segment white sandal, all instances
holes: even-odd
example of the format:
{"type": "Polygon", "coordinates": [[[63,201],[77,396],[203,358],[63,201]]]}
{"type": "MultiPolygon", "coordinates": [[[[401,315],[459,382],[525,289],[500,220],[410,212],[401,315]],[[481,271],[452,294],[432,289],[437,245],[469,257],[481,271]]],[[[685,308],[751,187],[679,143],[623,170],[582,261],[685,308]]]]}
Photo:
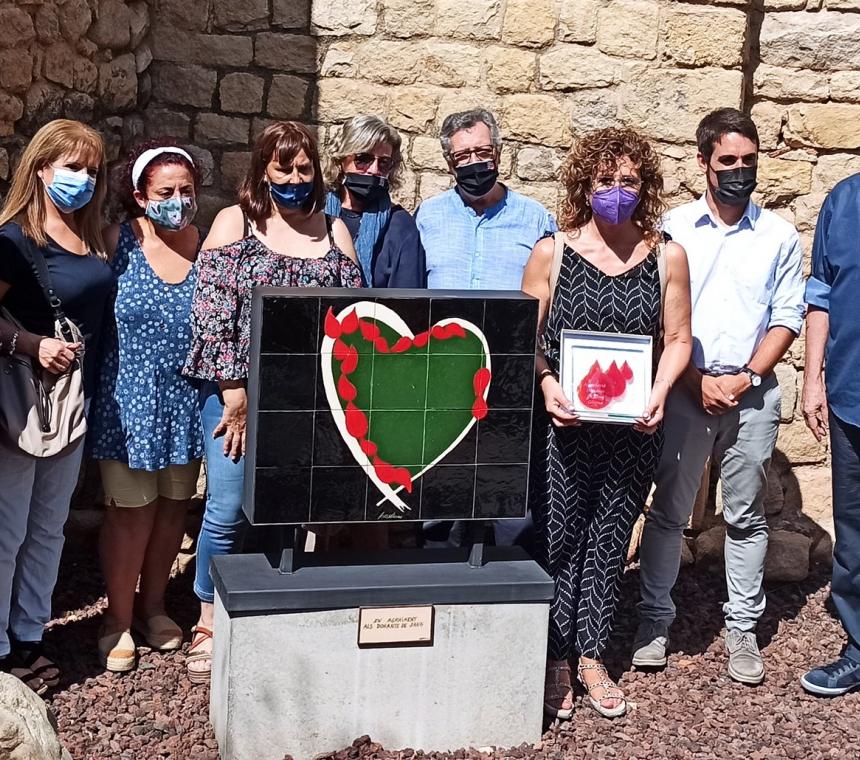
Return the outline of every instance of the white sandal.
{"type": "Polygon", "coordinates": [[[544,697],[544,712],[553,719],[567,720],[571,718],[573,710],[573,694],[569,676],[570,672],[570,667],[568,663],[563,662],[553,665],[547,664],[544,697]],[[567,684],[560,680],[558,676],[559,672],[568,672],[567,684]],[[571,708],[563,708],[564,702],[570,700],[571,708]],[[553,674],[553,681],[548,680],[551,673],[553,674]]]}
{"type": "Polygon", "coordinates": [[[607,718],[615,718],[624,715],[627,709],[627,703],[623,691],[609,679],[608,672],[603,664],[584,664],[580,663],[577,667],[577,675],[580,682],[586,690],[588,701],[596,712],[607,718]],[[585,670],[599,670],[604,678],[591,686],[587,685],[581,673],[585,670]],[[594,699],[591,695],[592,689],[603,688],[606,693],[601,699],[594,699]],[[617,707],[610,708],[603,706],[602,702],[609,699],[622,701],[617,707]]]}

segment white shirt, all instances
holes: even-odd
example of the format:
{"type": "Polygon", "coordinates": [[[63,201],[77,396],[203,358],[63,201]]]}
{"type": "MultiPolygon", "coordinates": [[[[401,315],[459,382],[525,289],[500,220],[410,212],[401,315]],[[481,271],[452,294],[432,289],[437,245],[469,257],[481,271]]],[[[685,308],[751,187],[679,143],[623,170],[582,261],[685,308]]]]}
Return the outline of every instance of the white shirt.
{"type": "Polygon", "coordinates": [[[749,202],[743,216],[736,225],[728,227],[716,219],[704,197],[671,210],[664,219],[664,228],[673,240],[685,248],[690,268],[693,337],[692,362],[701,370],[716,372],[733,372],[748,364],[770,327],[783,326],[799,335],[805,312],[802,255],[798,234],[794,226],[776,214],[749,202]]]}

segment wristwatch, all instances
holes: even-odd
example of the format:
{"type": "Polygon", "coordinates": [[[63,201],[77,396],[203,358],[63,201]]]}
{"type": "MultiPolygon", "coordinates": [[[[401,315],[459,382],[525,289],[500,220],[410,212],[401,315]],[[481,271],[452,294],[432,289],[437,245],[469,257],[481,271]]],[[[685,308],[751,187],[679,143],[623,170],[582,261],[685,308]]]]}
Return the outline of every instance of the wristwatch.
{"type": "Polygon", "coordinates": [[[740,370],[745,373],[749,376],[752,387],[759,387],[762,382],[762,378],[763,377],[747,366],[745,366],[740,370]]]}

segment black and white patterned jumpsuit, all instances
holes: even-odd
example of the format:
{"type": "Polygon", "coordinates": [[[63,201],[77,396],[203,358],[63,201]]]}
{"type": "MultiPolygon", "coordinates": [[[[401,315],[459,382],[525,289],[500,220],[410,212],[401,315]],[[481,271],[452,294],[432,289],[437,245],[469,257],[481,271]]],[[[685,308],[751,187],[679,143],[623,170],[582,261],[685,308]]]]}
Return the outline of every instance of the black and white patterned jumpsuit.
{"type": "MultiPolygon", "coordinates": [[[[546,412],[539,392],[539,410],[536,418],[531,485],[531,505],[537,529],[538,560],[555,582],[555,594],[550,613],[548,658],[562,660],[578,655],[600,659],[610,636],[626,554],[634,525],[646,502],[662,446],[662,430],[650,436],[623,425],[585,423],[575,428],[555,428],[546,412]]],[[[561,329],[652,335],[656,347],[660,329],[660,286],[656,248],[639,264],[617,276],[608,276],[566,245],[553,303],[544,332],[547,359],[552,370],[559,371],[559,341],[561,329]]]]}

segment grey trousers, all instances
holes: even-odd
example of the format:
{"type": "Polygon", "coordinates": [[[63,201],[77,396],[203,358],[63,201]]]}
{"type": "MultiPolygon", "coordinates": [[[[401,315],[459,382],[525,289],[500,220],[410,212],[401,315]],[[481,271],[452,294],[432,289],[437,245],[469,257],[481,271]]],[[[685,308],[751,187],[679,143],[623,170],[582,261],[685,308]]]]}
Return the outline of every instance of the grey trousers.
{"type": "Polygon", "coordinates": [[[768,468],[778,433],[781,390],[772,374],[764,379],[760,387],[749,389],[735,409],[723,415],[709,416],[694,399],[686,387],[676,387],[667,402],[664,426],[665,442],[661,460],[655,478],[656,487],[651,508],[647,515],[640,550],[640,581],[641,601],[638,607],[641,620],[671,623],[676,614],[671,592],[678,575],[683,537],[708,457],[720,463],[724,513],[727,528],[725,558],[728,599],[723,608],[727,627],[752,632],[765,607],[765,596],[762,584],[768,536],[764,510],[768,468]]]}

